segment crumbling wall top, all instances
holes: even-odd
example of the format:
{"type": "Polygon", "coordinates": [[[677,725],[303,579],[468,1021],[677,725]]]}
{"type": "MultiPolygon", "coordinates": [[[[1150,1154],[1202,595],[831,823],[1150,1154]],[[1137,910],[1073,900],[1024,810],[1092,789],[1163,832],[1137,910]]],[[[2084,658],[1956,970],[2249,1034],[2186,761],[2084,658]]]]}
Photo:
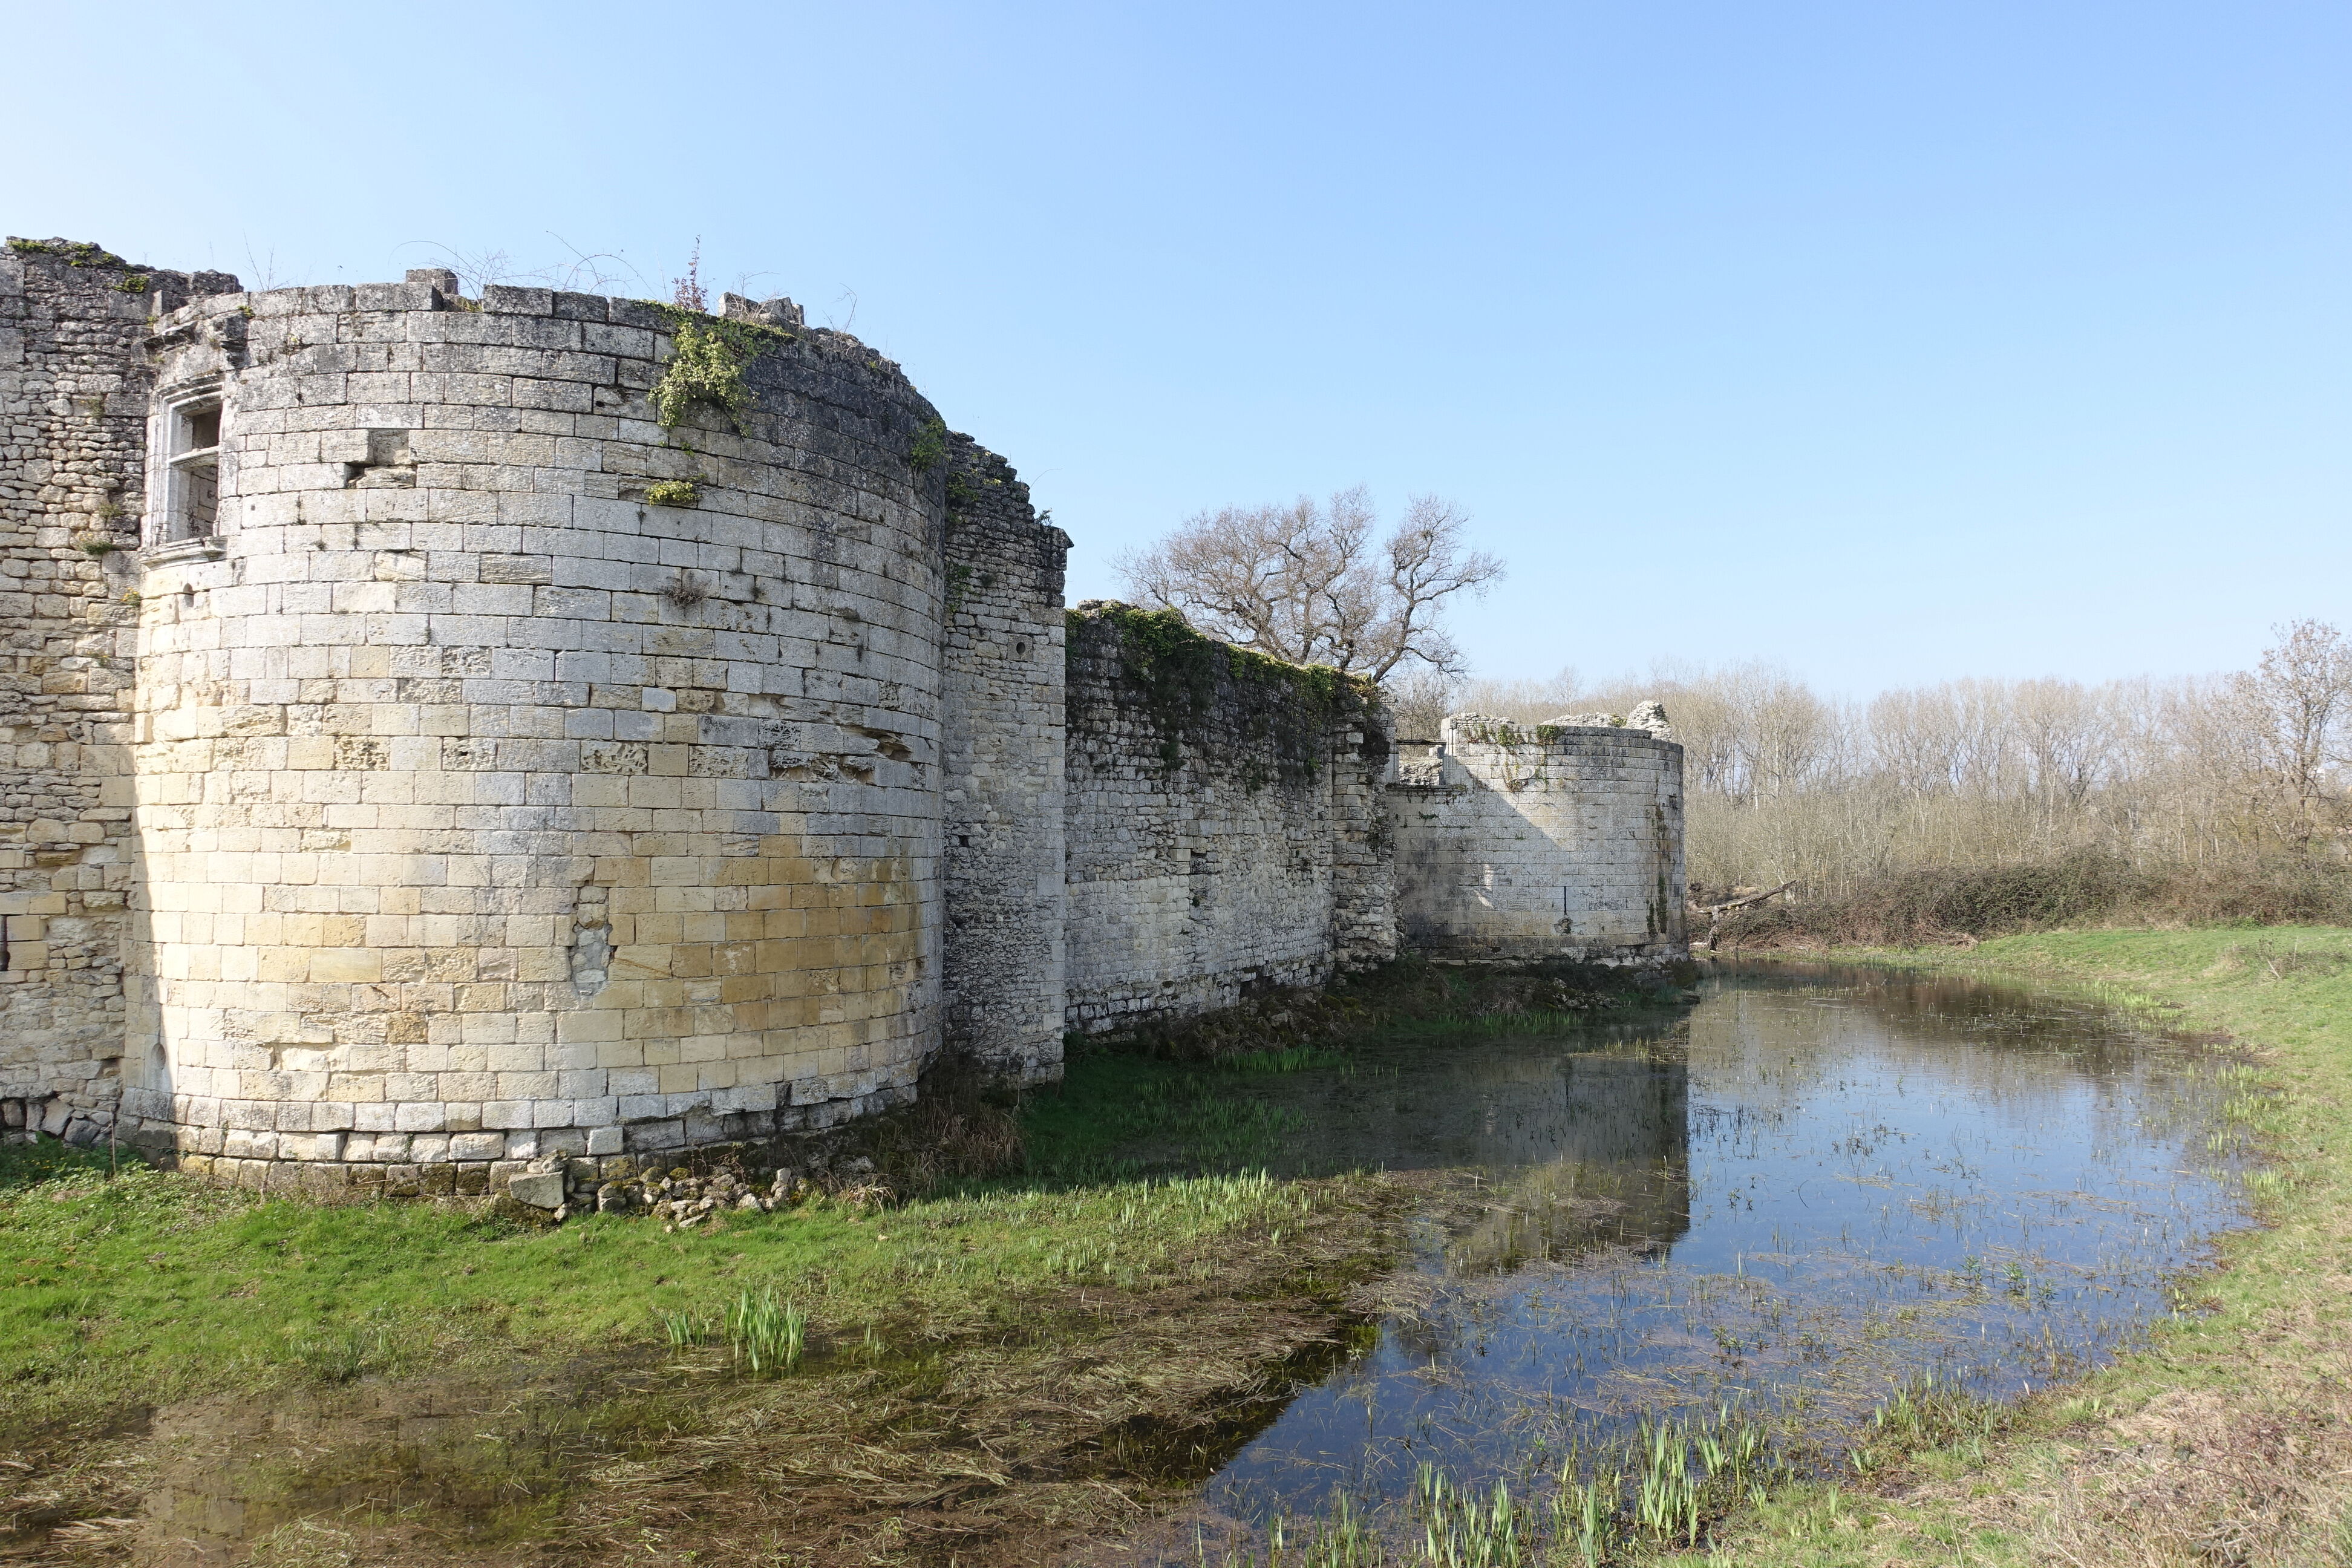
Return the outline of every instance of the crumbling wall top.
{"type": "Polygon", "coordinates": [[[1442,743],[1447,747],[1474,744],[1512,747],[1570,744],[1587,737],[1606,737],[1620,740],[1637,737],[1677,745],[1662,703],[1647,699],[1624,716],[1610,713],[1563,714],[1532,724],[1492,715],[1465,711],[1446,716],[1441,730],[1442,743]]]}

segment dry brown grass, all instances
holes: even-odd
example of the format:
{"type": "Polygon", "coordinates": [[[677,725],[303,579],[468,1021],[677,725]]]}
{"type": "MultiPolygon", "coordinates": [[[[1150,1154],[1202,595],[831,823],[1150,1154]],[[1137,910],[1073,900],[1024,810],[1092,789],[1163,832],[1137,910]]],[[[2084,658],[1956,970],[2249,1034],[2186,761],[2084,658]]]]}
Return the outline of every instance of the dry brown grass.
{"type": "Polygon", "coordinates": [[[1726,917],[1716,934],[1718,952],[1754,952],[1819,945],[1964,946],[2008,933],[2070,927],[2193,927],[2232,923],[2295,924],[2352,920],[2352,878],[2341,865],[2277,858],[2220,866],[2133,865],[2113,855],[2087,850],[2044,862],[1987,867],[1941,866],[1851,878],[1844,890],[1828,895],[1756,905],[1726,917]]]}
{"type": "MultiPolygon", "coordinates": [[[[2294,1310],[2270,1314],[2249,1332],[2233,1374],[2221,1385],[2172,1388],[2124,1415],[2072,1431],[2027,1486],[1982,1497],[1956,1483],[1919,1489],[1909,1500],[1946,1503],[1971,1527],[2008,1534],[2024,1561],[2103,1568],[2302,1568],[2352,1562],[2352,1345],[2344,1319],[2352,1277],[2315,1278],[2294,1310]]],[[[2336,1241],[2352,1241],[2338,1226],[2336,1241]]]]}

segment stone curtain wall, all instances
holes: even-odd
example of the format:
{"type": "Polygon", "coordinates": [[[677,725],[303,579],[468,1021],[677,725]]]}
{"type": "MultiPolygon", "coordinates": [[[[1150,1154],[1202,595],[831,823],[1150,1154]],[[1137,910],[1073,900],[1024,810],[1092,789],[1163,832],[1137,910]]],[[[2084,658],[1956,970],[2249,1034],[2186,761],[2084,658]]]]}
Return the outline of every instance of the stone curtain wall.
{"type": "Polygon", "coordinates": [[[496,1179],[499,1161],[668,1149],[826,1122],[903,1098],[937,1042],[942,471],[936,415],[887,361],[779,307],[749,369],[740,426],[707,402],[665,430],[648,397],[674,349],[676,317],[643,303],[516,288],[462,301],[446,273],[394,284],[295,289],[202,301],[159,322],[157,399],[216,384],[225,402],[217,547],[165,546],[146,575],[136,772],[149,908],[132,949],[153,958],[136,995],[129,1110],[196,1163],[255,1182],[304,1161],[318,1179],[402,1190],[496,1179]]]}
{"type": "Polygon", "coordinates": [[[467,300],[446,271],[390,284],[240,293],[226,276],[136,269],[92,246],[12,241],[0,270],[0,1133],[33,1125],[86,1143],[113,1132],[249,1184],[473,1192],[567,1159],[573,1184],[669,1153],[825,1124],[905,1100],[942,1045],[1022,1081],[1057,1076],[1063,1036],[1199,1013],[1392,956],[1400,936],[1458,953],[1665,953],[1682,946],[1681,749],[1641,730],[1559,727],[1525,734],[1458,715],[1437,755],[1391,766],[1385,716],[1363,684],[1227,648],[1166,616],[1101,603],[1060,610],[1068,538],[1039,519],[1013,469],[943,424],[894,365],[781,301],[723,300],[721,320],[586,295],[496,287],[467,300]],[[217,517],[194,538],[173,518],[171,452],[215,427],[217,517]]]}
{"type": "Polygon", "coordinates": [[[150,377],[142,348],[151,311],[236,285],[232,278],[134,268],[92,246],[15,239],[0,257],[0,1127],[33,1126],[86,1142],[111,1130],[125,1035],[121,964],[123,926],[134,868],[128,733],[135,649],[136,529],[143,505],[143,445],[150,377]]]}
{"type": "Polygon", "coordinates": [[[1231,1005],[1257,986],[1323,984],[1339,969],[1377,962],[1394,953],[1390,866],[1380,822],[1380,776],[1388,758],[1385,716],[1348,687],[1328,706],[1313,702],[1297,669],[1224,648],[1164,618],[1096,601],[1070,614],[1067,772],[1068,1027],[1092,1033],[1231,1005]]]}
{"type": "Polygon", "coordinates": [[[1400,924],[1405,942],[1421,950],[1451,955],[1609,957],[1676,954],[1685,951],[1682,747],[1640,729],[1518,726],[1465,713],[1446,720],[1443,742],[1427,756],[1401,755],[1387,795],[1397,858],[1400,924]]]}
{"type": "Polygon", "coordinates": [[[961,435],[950,437],[947,467],[945,700],[942,744],[944,828],[942,859],[946,908],[942,1016],[944,1042],[998,1075],[1024,1082],[1059,1078],[1065,999],[1065,685],[1064,571],[1070,540],[1037,519],[1027,489],[1005,461],[961,435]]]}

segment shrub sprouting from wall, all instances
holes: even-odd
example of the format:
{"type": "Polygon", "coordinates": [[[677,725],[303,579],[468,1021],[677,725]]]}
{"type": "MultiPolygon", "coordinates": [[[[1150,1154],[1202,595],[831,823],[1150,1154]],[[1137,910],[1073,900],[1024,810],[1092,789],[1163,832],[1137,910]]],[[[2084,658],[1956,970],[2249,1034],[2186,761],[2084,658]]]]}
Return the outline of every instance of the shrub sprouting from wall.
{"type": "Polygon", "coordinates": [[[720,318],[675,306],[656,303],[672,332],[672,353],[650,395],[657,422],[665,428],[677,428],[696,403],[704,403],[724,413],[739,435],[745,433],[741,418],[753,399],[745,375],[751,363],[769,349],[792,341],[793,335],[778,328],[720,318]]]}
{"type": "Polygon", "coordinates": [[[1117,639],[1117,654],[1124,682],[1160,735],[1160,759],[1171,773],[1183,764],[1188,750],[1206,757],[1223,750],[1252,790],[1276,781],[1287,786],[1309,782],[1320,774],[1334,731],[1347,724],[1370,722],[1381,699],[1376,682],[1325,666],[1295,665],[1234,647],[1196,631],[1177,610],[1145,610],[1115,602],[1100,602],[1068,612],[1068,652],[1074,662],[1092,649],[1102,627],[1117,639]]]}

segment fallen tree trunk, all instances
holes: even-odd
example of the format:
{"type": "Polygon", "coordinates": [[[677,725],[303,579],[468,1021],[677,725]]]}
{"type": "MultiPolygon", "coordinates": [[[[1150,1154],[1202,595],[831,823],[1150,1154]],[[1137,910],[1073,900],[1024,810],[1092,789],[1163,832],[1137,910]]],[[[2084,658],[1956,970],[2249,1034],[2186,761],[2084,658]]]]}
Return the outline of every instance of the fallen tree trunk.
{"type": "Polygon", "coordinates": [[[1793,879],[1773,888],[1710,905],[1691,904],[1689,908],[1691,914],[1706,916],[1708,921],[1706,945],[1712,950],[1724,917],[1732,911],[1764,902],[1790,889],[1794,886],[1793,879]]]}

